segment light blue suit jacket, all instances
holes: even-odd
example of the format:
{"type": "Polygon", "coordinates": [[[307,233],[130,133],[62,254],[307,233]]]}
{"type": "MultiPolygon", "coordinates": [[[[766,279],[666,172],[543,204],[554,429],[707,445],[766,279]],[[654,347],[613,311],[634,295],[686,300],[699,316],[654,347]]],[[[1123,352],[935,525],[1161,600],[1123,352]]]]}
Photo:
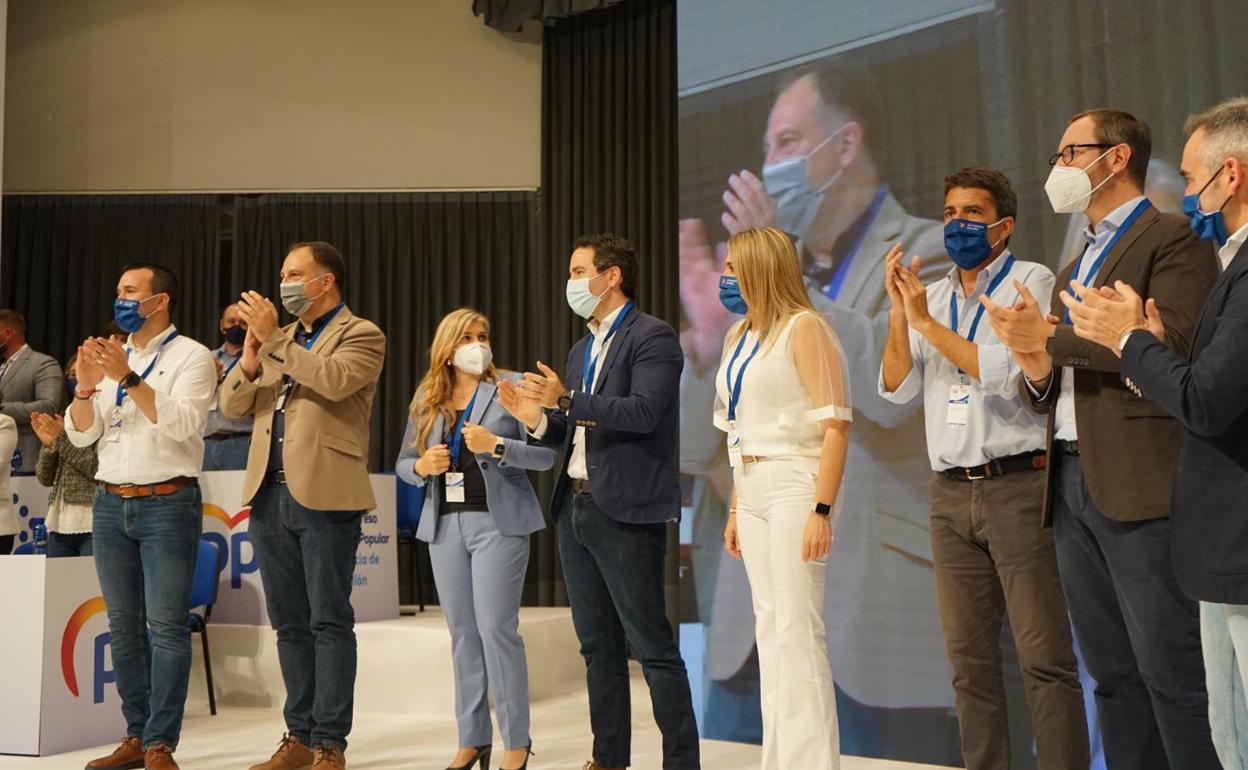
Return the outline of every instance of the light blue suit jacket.
{"type": "MultiPolygon", "coordinates": [[[[524,427],[497,402],[497,385],[483,381],[468,422],[480,425],[501,438],[505,446],[502,460],[497,460],[489,453],[475,454],[486,484],[487,505],[500,532],[506,535],[527,535],[545,528],[546,524],[538,501],[527,474],[529,470],[542,471],[554,467],[555,451],[551,448],[529,445],[524,427]]],[[[396,474],[406,482],[425,489],[425,497],[415,537],[430,543],[434,539],[441,501],[438,486],[415,472],[414,464],[419,454],[412,445],[415,429],[414,421],[409,418],[400,454],[395,465],[396,474]]],[[[443,418],[438,417],[427,441],[427,447],[443,443],[446,430],[443,418]]],[[[519,375],[507,373],[505,379],[519,379],[519,375]]]]}

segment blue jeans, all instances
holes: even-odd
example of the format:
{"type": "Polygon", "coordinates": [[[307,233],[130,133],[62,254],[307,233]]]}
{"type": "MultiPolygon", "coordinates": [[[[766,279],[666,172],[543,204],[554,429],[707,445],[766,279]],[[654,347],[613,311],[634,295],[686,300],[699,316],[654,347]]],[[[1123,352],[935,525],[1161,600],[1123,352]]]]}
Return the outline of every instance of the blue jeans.
{"type": "Polygon", "coordinates": [[[345,750],[352,722],[357,655],[353,608],[350,602],[356,553],[360,539],[363,511],[323,511],[306,508],[297,502],[284,484],[265,483],[252,501],[249,535],[259,567],[271,626],[276,630],[279,660],[287,693],[284,713],[289,733],[308,746],[322,745],[345,750]]]}
{"type": "Polygon", "coordinates": [[[624,524],[608,517],[587,494],[570,494],[558,520],[558,544],[574,625],[586,664],[591,724],[594,735],[593,762],[606,767],[628,767],[631,763],[631,712],[627,650],[641,663],[650,692],[656,722],[663,736],[664,770],[694,770],[700,767],[698,735],[686,668],[666,616],[663,584],[666,524],[624,524]]]}
{"type": "Polygon", "coordinates": [[[218,471],[245,470],[248,458],[251,437],[247,435],[218,439],[205,439],[204,445],[205,449],[202,470],[207,471],[218,471]]]}
{"type": "Polygon", "coordinates": [[[502,535],[489,512],[462,512],[438,516],[436,536],[429,546],[430,560],[439,598],[451,635],[456,694],[456,710],[460,747],[488,746],[493,739],[487,692],[492,693],[505,748],[512,750],[528,746],[530,720],[527,664],[524,643],[518,631],[521,596],[529,559],[530,537],[502,535]]]}
{"type": "Polygon", "coordinates": [[[1248,766],[1248,705],[1245,694],[1248,689],[1248,606],[1200,602],[1203,653],[1206,669],[1206,678],[1210,704],[1209,715],[1214,743],[1224,770],[1245,770],[1248,766]]]}
{"type": "Polygon", "coordinates": [[[192,656],[192,646],[188,626],[191,586],[202,523],[201,493],[198,487],[187,487],[167,496],[126,499],[99,490],[94,501],[93,538],[96,569],[109,619],[112,660],[128,736],[142,738],[144,750],[158,743],[176,747],[179,739],[192,656]]]}
{"type": "Polygon", "coordinates": [[[70,533],[48,532],[48,543],[47,558],[53,558],[87,556],[93,555],[93,542],[91,533],[70,533]]]}

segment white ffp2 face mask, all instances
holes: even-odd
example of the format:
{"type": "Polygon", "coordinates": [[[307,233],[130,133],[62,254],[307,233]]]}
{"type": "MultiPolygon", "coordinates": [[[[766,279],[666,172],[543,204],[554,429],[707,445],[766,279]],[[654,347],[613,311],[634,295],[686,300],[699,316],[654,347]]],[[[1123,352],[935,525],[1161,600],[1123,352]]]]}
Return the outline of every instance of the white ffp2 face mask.
{"type": "Polygon", "coordinates": [[[492,362],[492,350],[488,343],[477,342],[463,345],[456,349],[453,358],[453,363],[456,368],[468,375],[479,376],[485,373],[492,362]]]}
{"type": "Polygon", "coordinates": [[[1086,171],[1110,153],[1115,148],[1111,148],[1083,168],[1068,166],[1054,165],[1044,187],[1047,196],[1054,211],[1059,214],[1083,212],[1088,206],[1094,193],[1107,183],[1115,174],[1110,174],[1094,188],[1086,171]]]}

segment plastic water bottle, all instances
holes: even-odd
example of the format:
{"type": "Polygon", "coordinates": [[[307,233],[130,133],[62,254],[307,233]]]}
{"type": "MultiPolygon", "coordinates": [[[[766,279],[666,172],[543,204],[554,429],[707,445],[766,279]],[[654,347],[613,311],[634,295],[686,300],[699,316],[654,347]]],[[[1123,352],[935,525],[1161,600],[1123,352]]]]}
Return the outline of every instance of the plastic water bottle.
{"type": "Polygon", "coordinates": [[[47,528],[44,519],[40,518],[32,520],[34,537],[33,546],[33,553],[47,555],[47,528]]]}

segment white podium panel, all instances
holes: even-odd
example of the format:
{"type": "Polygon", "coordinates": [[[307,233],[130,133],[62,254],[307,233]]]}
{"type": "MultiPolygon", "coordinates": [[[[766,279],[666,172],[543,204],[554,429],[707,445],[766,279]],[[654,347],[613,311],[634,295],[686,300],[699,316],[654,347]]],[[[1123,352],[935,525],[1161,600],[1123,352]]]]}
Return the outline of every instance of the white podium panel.
{"type": "Polygon", "coordinates": [[[107,620],[92,558],[47,559],[41,556],[12,556],[0,558],[0,584],[11,588],[0,592],[0,616],[6,619],[0,627],[0,645],[13,665],[5,668],[5,696],[0,699],[0,753],[46,755],[114,742],[126,731],[114,683],[107,620]]]}
{"type": "MultiPolygon", "coordinates": [[[[211,617],[214,622],[257,625],[268,625],[268,620],[258,563],[248,535],[251,508],[242,505],[243,472],[207,472],[201,479],[204,507],[203,534],[217,541],[225,556],[220,567],[219,596],[211,617]]],[[[352,598],[357,623],[399,617],[398,594],[396,524],[396,484],[394,476],[374,474],[370,478],[379,507],[364,516],[361,542],[358,550],[352,598]]]]}

